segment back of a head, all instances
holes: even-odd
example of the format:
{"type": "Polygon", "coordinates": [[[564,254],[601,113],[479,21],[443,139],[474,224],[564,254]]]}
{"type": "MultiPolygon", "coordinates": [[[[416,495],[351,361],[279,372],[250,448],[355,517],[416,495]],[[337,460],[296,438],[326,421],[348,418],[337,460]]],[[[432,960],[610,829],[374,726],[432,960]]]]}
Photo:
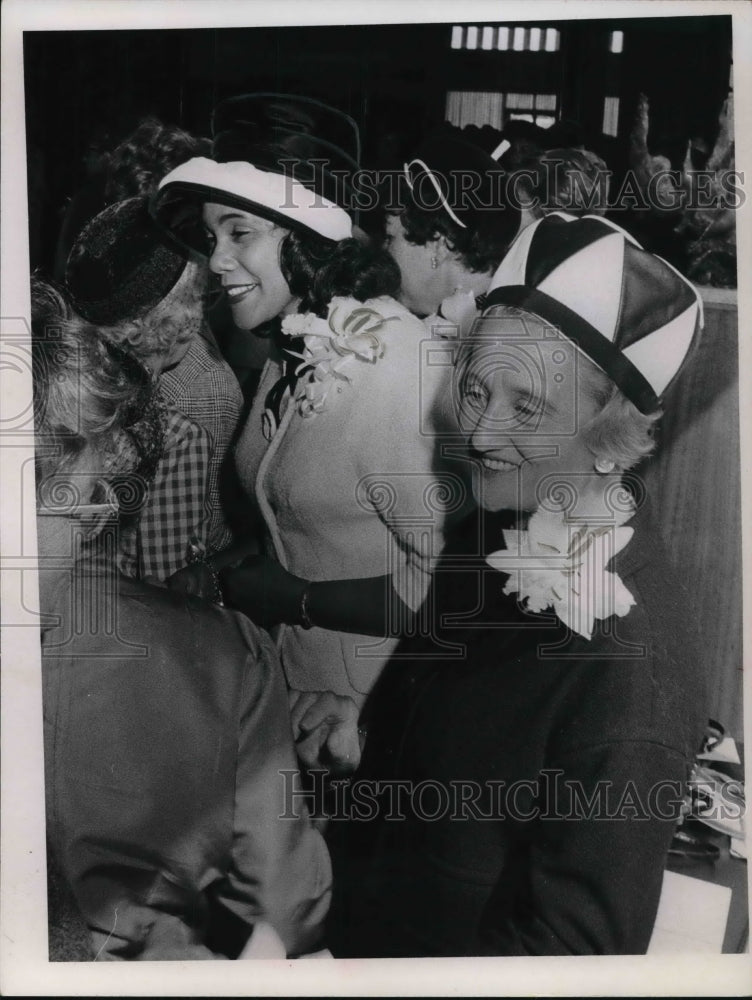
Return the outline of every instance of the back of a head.
{"type": "Polygon", "coordinates": [[[141,195],[148,196],[156,190],[160,180],[175,167],[194,157],[208,155],[211,145],[208,139],[195,136],[180,127],[166,124],[152,116],[142,121],[132,133],[122,140],[108,156],[108,178],[105,191],[105,201],[110,204],[141,195]]]}
{"type": "Polygon", "coordinates": [[[68,258],[65,277],[66,287],[77,312],[91,322],[107,326],[141,317],[156,307],[176,285],[186,266],[186,259],[168,245],[164,236],[149,214],[147,198],[137,197],[110,206],[93,219],[79,236],[68,258]]]}
{"type": "Polygon", "coordinates": [[[610,177],[606,163],[592,151],[569,148],[553,148],[538,159],[530,173],[538,178],[531,187],[531,193],[536,200],[541,214],[560,209],[576,216],[590,214],[603,215],[607,212],[610,177]]]}
{"type": "Polygon", "coordinates": [[[132,355],[101,338],[96,328],[76,316],[61,293],[35,277],[32,281],[32,360],[37,479],[38,486],[50,476],[58,476],[72,469],[85,450],[97,456],[98,468],[86,470],[90,473],[103,473],[108,463],[123,445],[122,433],[155,409],[154,387],[150,374],[132,355]]]}
{"type": "Polygon", "coordinates": [[[520,220],[520,209],[508,200],[503,171],[485,150],[470,142],[458,129],[446,125],[423,141],[405,167],[405,178],[409,190],[401,217],[410,242],[424,244],[437,234],[443,235],[468,270],[485,272],[496,268],[517,233],[520,220]]]}

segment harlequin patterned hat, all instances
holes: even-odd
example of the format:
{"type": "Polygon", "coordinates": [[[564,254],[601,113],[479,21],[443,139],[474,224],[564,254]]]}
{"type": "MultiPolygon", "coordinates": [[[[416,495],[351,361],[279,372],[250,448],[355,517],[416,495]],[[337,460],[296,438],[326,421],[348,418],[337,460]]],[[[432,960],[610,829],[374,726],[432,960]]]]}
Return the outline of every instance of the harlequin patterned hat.
{"type": "Polygon", "coordinates": [[[659,409],[659,399],[681,367],[691,345],[696,328],[702,326],[702,302],[695,288],[669,264],[643,249],[629,234],[610,222],[595,216],[576,217],[556,212],[527,227],[516,239],[492,280],[485,308],[501,304],[522,308],[555,326],[601,369],[644,414],[659,409]]]}

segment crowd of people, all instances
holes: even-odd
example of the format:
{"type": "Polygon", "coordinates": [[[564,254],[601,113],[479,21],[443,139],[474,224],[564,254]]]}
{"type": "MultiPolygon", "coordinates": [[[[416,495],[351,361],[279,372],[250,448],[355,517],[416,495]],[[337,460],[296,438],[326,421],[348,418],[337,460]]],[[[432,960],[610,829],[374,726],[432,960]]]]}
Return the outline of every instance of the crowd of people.
{"type": "Polygon", "coordinates": [[[91,959],[294,957],[319,952],[351,957],[638,953],[649,945],[666,860],[704,724],[702,681],[684,605],[686,583],[659,542],[639,469],[652,453],[665,392],[690,354],[703,318],[699,296],[680,273],[606,218],[607,167],[594,153],[519,127],[489,150],[480,135],[447,128],[417,144],[381,205],[382,225],[359,219],[352,194],[361,156],[357,123],[332,107],[299,96],[252,94],[224,100],[214,111],[210,141],[149,121],[126,140],[93,217],[68,218],[60,239],[58,282],[32,277],[34,381],[42,634],[48,862],[83,926],[91,959]],[[230,364],[243,342],[265,363],[255,378],[230,364]]]}

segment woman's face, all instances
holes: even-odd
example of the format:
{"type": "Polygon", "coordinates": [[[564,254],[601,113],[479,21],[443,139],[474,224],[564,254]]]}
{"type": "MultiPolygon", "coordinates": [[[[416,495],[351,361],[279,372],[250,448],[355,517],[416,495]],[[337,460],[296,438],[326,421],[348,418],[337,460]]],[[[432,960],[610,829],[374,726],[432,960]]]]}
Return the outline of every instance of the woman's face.
{"type": "Polygon", "coordinates": [[[292,309],[296,302],[281,271],[279,261],[280,245],[287,232],[267,220],[235,208],[208,202],[202,211],[211,246],[209,264],[211,271],[219,276],[230,305],[234,322],[240,329],[251,330],[292,309]]]}
{"type": "Polygon", "coordinates": [[[549,494],[555,497],[557,484],[560,496],[584,496],[598,478],[594,470],[594,456],[585,443],[583,432],[600,409],[582,376],[582,366],[589,365],[570,341],[532,316],[517,313],[514,317],[498,317],[499,339],[489,336],[487,319],[483,340],[468,344],[468,355],[458,367],[456,378],[460,425],[467,436],[471,455],[475,462],[474,491],[478,505],[490,510],[534,511],[549,494]]]}
{"type": "Polygon", "coordinates": [[[387,215],[385,247],[400,269],[401,281],[400,301],[412,312],[421,316],[429,315],[437,311],[442,301],[453,289],[447,290],[446,276],[442,267],[431,267],[435,252],[432,241],[424,245],[413,244],[407,240],[403,223],[398,215],[387,215]]]}

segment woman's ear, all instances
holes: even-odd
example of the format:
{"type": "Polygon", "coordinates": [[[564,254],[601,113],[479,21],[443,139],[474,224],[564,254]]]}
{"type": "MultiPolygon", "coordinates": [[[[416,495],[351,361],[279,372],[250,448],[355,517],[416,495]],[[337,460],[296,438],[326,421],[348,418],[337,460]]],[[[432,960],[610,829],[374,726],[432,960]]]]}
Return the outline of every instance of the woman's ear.
{"type": "Polygon", "coordinates": [[[439,266],[455,256],[454,250],[449,245],[444,234],[439,234],[427,243],[433,259],[437,260],[437,266],[439,266]]]}

